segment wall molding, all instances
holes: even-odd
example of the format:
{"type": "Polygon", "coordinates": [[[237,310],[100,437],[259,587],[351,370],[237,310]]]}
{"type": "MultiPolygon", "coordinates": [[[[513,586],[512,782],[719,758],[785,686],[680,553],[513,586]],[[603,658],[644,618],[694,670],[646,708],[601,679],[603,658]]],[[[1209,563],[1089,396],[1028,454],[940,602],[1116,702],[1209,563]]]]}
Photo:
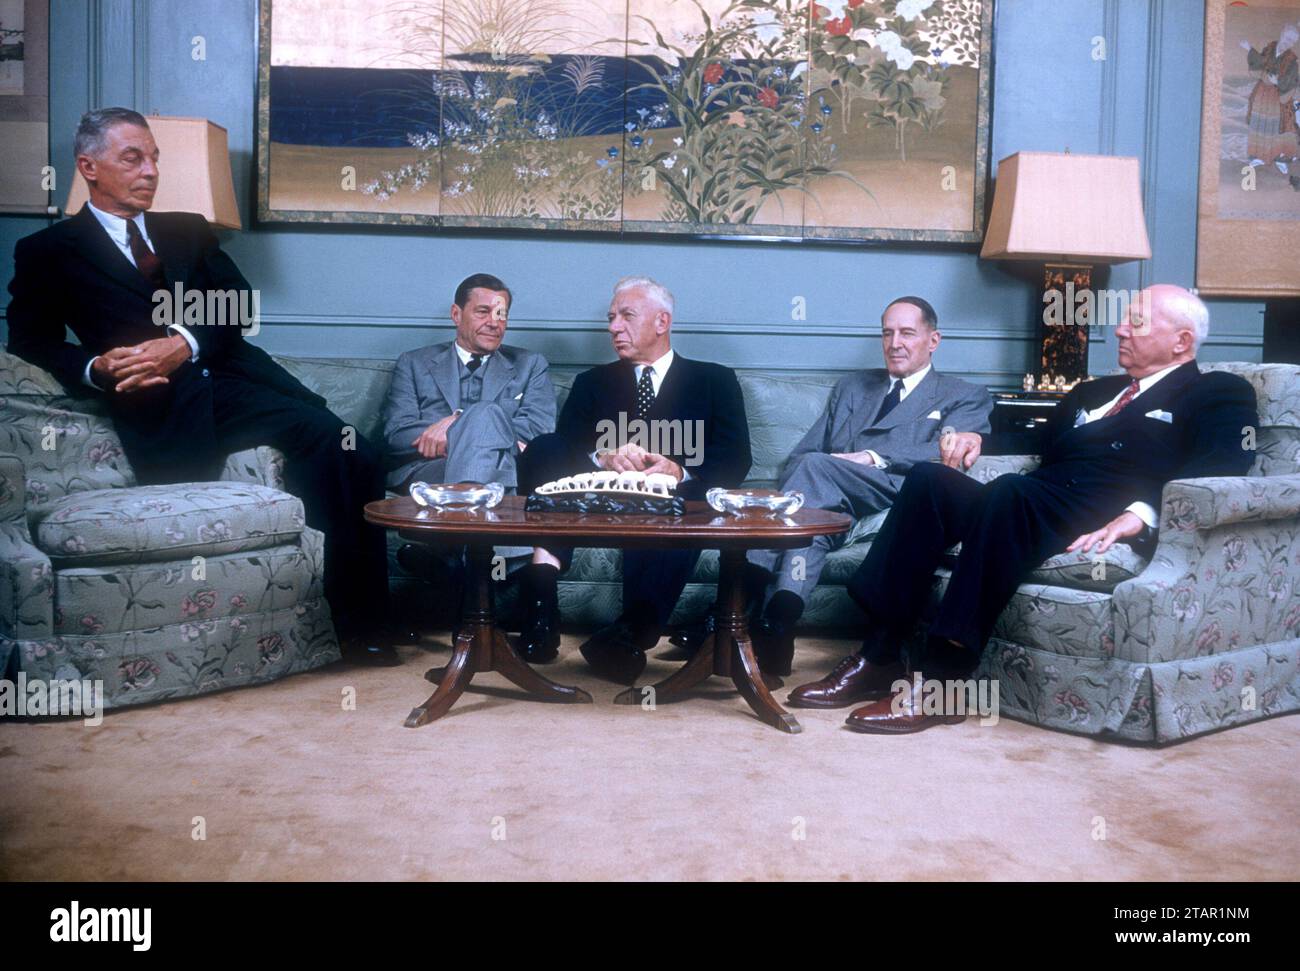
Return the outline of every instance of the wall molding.
{"type": "MultiPolygon", "coordinates": [[[[681,334],[718,334],[732,336],[820,336],[858,339],[877,336],[861,325],[849,324],[767,323],[688,321],[678,321],[673,324],[674,332],[681,334]]],[[[407,315],[329,315],[261,313],[262,324],[290,327],[338,326],[368,328],[417,329],[451,326],[449,319],[407,315]]],[[[512,317],[508,326],[513,332],[588,333],[605,329],[596,320],[576,318],[524,318],[512,317]]],[[[981,328],[942,330],[944,340],[974,340],[1004,342],[1033,342],[1036,338],[1031,331],[1018,332],[981,328]]]]}

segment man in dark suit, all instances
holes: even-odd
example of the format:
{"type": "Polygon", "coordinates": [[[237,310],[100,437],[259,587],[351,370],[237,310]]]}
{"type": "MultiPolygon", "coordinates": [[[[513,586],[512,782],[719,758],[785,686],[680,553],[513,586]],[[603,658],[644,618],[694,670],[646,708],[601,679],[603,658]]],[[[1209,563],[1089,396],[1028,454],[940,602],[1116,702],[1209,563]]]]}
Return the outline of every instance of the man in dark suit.
{"type": "MultiPolygon", "coordinates": [[[[987,389],[934,370],[931,359],[941,342],[937,316],[928,300],[908,295],[889,302],[881,316],[881,338],[886,368],[856,371],[837,383],[820,418],[797,444],[781,470],[780,489],[802,492],[806,507],[844,512],[861,519],[890,507],[907,472],[918,462],[938,460],[940,437],[945,431],[988,432],[992,400],[987,389]]],[[[756,617],[749,630],[762,671],[777,675],[789,675],[794,651],[794,628],[818,582],[828,553],[842,545],[845,535],[817,537],[808,547],[787,551],[755,550],[748,555],[746,584],[756,617]]],[[[708,622],[674,640],[692,652],[711,627],[708,622]]]]}
{"type": "Polygon", "coordinates": [[[77,215],[17,242],[8,318],[10,352],[52,372],[73,395],[102,394],[137,478],[143,485],[215,479],[227,454],[259,445],[272,445],[286,454],[285,484],[303,500],[307,524],[325,534],[325,591],[347,656],[370,663],[397,663],[386,635],[386,559],[383,532],[363,523],[362,505],[384,496],[382,463],[378,451],[325,408],[325,402],[243,337],[242,320],[182,320],[180,308],[164,301],[180,286],[184,293],[228,298],[227,307],[251,307],[251,287],[199,214],[150,212],[158,180],[158,150],[144,117],[126,108],[90,111],[81,120],[75,140],[76,163],[89,188],[89,202],[77,215]],[[69,327],[81,343],[65,340],[69,327]]]}
{"type": "Polygon", "coordinates": [[[1081,383],[1056,406],[1036,446],[968,433],[950,435],[941,446],[943,464],[920,463],[909,473],[884,525],[847,589],[869,616],[868,632],[860,652],[845,659],[825,678],[792,691],[791,703],[836,708],[875,698],[848,716],[848,727],[865,732],[900,735],[964,719],[958,712],[925,713],[922,706],[923,678],[915,677],[898,697],[889,697],[894,681],[908,673],[901,662],[901,644],[918,622],[943,552],[960,542],[960,553],[920,657],[910,658],[912,671],[934,680],[966,680],[976,668],[995,622],[1028,572],[1052,555],[1068,550],[1103,554],[1118,540],[1147,544],[1156,525],[1163,484],[1175,478],[1246,474],[1254,460],[1244,437],[1258,422],[1255,392],[1243,378],[1221,372],[1200,373],[1195,361],[1196,350],[1208,332],[1208,310],[1196,296],[1176,286],[1158,285],[1141,292],[1117,330],[1119,363],[1126,374],[1081,383]],[[984,485],[962,473],[982,454],[1016,453],[1028,447],[1041,456],[1040,467],[1024,475],[1007,474],[984,485]]]}
{"type": "MultiPolygon", "coordinates": [[[[618,361],[579,374],[562,409],[554,433],[536,437],[518,462],[521,495],[562,476],[598,469],[668,474],[678,480],[677,494],[688,499],[702,499],[710,487],[738,487],[751,466],[750,441],[742,393],[734,372],[720,365],[685,359],[671,349],[674,298],[663,286],[645,277],[628,277],[617,283],[608,313],[608,329],[618,361]],[[658,439],[661,451],[651,451],[643,441],[612,442],[608,433],[640,420],[647,424],[651,446],[658,439]]],[[[632,685],[645,667],[645,652],[657,642],[698,558],[699,550],[626,550],[623,555],[623,611],[617,622],[599,631],[581,647],[584,658],[603,676],[632,685]]],[[[559,614],[556,587],[559,571],[567,565],[568,551],[538,549],[523,578],[528,615],[520,641],[521,652],[531,661],[553,659],[558,645],[559,614]]]]}

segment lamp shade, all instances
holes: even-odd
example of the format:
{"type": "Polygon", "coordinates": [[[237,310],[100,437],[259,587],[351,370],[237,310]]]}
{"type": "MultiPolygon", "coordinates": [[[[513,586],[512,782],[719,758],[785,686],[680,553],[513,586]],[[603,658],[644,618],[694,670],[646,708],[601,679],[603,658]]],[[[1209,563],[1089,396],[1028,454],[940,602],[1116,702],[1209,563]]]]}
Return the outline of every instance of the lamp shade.
{"type": "Polygon", "coordinates": [[[1139,165],[1137,158],[1057,153],[1019,152],[999,162],[993,206],[981,252],[983,258],[1040,261],[1072,260],[1089,263],[1116,263],[1151,257],[1142,204],[1139,165]]]}
{"type": "MultiPolygon", "coordinates": [[[[213,225],[231,229],[242,229],[233,187],[226,129],[205,119],[197,118],[150,116],[147,120],[159,149],[159,177],[157,190],[151,212],[192,212],[201,214],[213,225]]],[[[70,215],[80,210],[89,197],[87,184],[78,171],[74,179],[65,210],[70,215]]]]}

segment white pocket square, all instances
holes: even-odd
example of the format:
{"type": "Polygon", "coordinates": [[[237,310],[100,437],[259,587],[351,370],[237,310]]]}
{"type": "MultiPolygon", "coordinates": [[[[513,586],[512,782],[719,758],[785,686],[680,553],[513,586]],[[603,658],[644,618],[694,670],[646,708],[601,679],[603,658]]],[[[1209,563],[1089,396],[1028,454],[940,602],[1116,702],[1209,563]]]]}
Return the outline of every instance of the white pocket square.
{"type": "Polygon", "coordinates": [[[523,396],[523,392],[520,393],[514,396],[514,400],[518,400],[522,399],[523,396]]]}
{"type": "Polygon", "coordinates": [[[927,419],[937,420],[941,420],[941,414],[939,410],[935,410],[927,415],[927,419]]]}
{"type": "Polygon", "coordinates": [[[1163,410],[1156,409],[1146,413],[1145,417],[1151,418],[1163,421],[1167,423],[1172,423],[1173,417],[1171,413],[1163,410]]]}

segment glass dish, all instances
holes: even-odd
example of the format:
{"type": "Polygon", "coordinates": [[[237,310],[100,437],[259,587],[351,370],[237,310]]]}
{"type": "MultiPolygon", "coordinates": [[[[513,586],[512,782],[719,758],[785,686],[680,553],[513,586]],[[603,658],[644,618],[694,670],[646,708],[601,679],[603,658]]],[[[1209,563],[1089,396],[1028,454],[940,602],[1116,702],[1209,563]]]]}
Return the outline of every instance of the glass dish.
{"type": "Polygon", "coordinates": [[[706,498],[709,505],[716,511],[738,516],[747,515],[791,516],[804,505],[804,495],[796,490],[784,493],[763,489],[745,489],[729,490],[719,487],[707,491],[706,498]]]}
{"type": "Polygon", "coordinates": [[[415,482],[410,487],[410,495],[418,505],[437,509],[460,510],[490,509],[498,505],[504,496],[505,488],[501,483],[486,483],[429,484],[424,482],[415,482]]]}

